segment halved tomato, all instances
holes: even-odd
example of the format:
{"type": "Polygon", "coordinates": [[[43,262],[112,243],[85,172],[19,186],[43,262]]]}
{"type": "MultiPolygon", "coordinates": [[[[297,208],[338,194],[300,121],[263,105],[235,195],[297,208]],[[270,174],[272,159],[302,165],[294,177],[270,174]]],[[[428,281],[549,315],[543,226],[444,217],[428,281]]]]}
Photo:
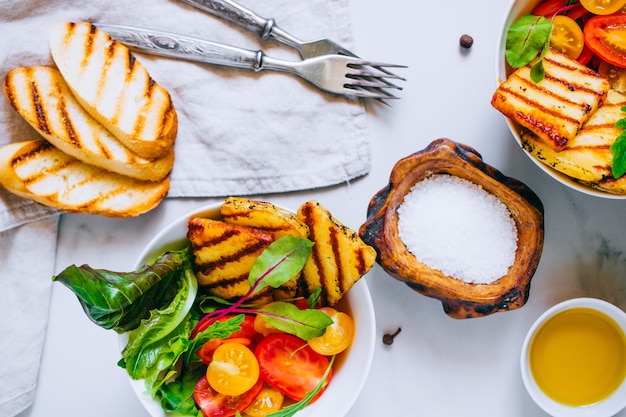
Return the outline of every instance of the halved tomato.
{"type": "Polygon", "coordinates": [[[265,385],[260,393],[250,406],[245,411],[245,416],[256,417],[264,417],[281,409],[284,401],[284,394],[269,385],[265,385]]]}
{"type": "Polygon", "coordinates": [[[608,15],[616,12],[622,8],[626,4],[626,0],[580,0],[580,4],[586,9],[590,12],[597,15],[608,15]]]}
{"type": "MultiPolygon", "coordinates": [[[[305,341],[293,335],[279,333],[267,336],[258,344],[255,353],[259,363],[261,379],[265,380],[268,384],[294,400],[300,401],[321,382],[330,362],[327,357],[312,350],[305,341]]],[[[323,384],[323,388],[315,398],[319,397],[331,379],[331,371],[323,384]]]]}
{"type": "Polygon", "coordinates": [[[585,43],[589,48],[603,60],[618,67],[626,68],[626,14],[615,14],[606,16],[596,16],[590,19],[585,25],[583,30],[585,43]]]}
{"type": "Polygon", "coordinates": [[[333,324],[327,326],[325,333],[321,336],[313,338],[308,341],[309,346],[316,352],[328,356],[335,355],[340,353],[346,349],[352,342],[354,334],[354,323],[351,317],[345,313],[330,307],[324,307],[320,309],[333,320],[333,324]]]}
{"type": "Polygon", "coordinates": [[[216,391],[222,394],[234,396],[243,394],[254,386],[259,379],[259,364],[253,352],[244,345],[227,341],[215,350],[212,361],[209,363],[206,374],[210,385],[216,391]]]}
{"type": "Polygon", "coordinates": [[[584,47],[583,32],[579,25],[572,18],[562,15],[556,15],[552,21],[554,26],[550,42],[551,47],[565,54],[572,59],[577,59],[581,53],[584,47]]]}
{"type": "Polygon", "coordinates": [[[626,68],[621,68],[605,62],[602,62],[598,69],[598,73],[607,78],[612,88],[620,92],[621,93],[626,94],[626,68]]]}
{"type": "Polygon", "coordinates": [[[235,417],[237,410],[241,413],[252,404],[263,388],[263,381],[259,378],[258,382],[248,391],[241,395],[235,396],[231,396],[220,394],[211,388],[206,377],[204,375],[198,382],[194,390],[194,399],[205,417],[235,417]]]}

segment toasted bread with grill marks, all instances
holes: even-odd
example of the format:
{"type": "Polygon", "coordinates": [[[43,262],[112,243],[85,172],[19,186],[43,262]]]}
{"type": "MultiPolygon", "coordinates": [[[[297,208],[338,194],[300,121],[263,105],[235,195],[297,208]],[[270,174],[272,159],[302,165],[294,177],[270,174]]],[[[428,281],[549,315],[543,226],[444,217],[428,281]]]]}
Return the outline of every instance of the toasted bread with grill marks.
{"type": "MultiPolygon", "coordinates": [[[[273,234],[251,227],[231,224],[218,220],[202,218],[191,218],[188,222],[188,231],[187,236],[191,244],[194,257],[194,264],[199,283],[207,292],[229,301],[234,301],[245,295],[251,288],[248,282],[248,275],[255,260],[274,240],[273,234]]],[[[272,287],[266,287],[252,297],[249,302],[267,302],[272,300],[272,287]]]]}
{"type": "Polygon", "coordinates": [[[160,158],[169,152],[175,140],[178,126],[177,115],[169,93],[151,78],[147,70],[124,45],[113,40],[109,35],[87,22],[78,23],[66,22],[53,27],[50,39],[50,45],[52,56],[56,65],[78,100],[85,108],[126,146],[138,155],[147,159],[160,158]]]}
{"type": "Polygon", "coordinates": [[[43,139],[8,144],[0,148],[0,184],[9,191],[19,196],[72,213],[98,214],[113,217],[137,216],[156,207],[169,191],[169,176],[160,182],[142,181],[107,171],[83,162],[61,151],[43,139]]]}
{"type": "Polygon", "coordinates": [[[569,141],[573,139],[584,124],[604,101],[610,86],[607,80],[594,71],[558,52],[550,50],[543,59],[545,78],[536,84],[530,77],[531,64],[516,70],[499,86],[492,97],[491,105],[511,120],[528,129],[549,146],[558,151],[564,149],[569,141]]]}
{"type": "MultiPolygon", "coordinates": [[[[276,239],[289,234],[299,236],[304,238],[308,238],[309,234],[308,226],[299,219],[296,214],[277,206],[267,202],[253,200],[245,198],[233,197],[227,197],[219,210],[223,220],[229,223],[252,227],[262,230],[270,234],[276,239]]],[[[298,281],[300,274],[297,275],[274,290],[273,293],[276,300],[290,299],[296,297],[298,288],[298,281]]]]}
{"type": "Polygon", "coordinates": [[[17,68],[10,71],[5,78],[4,87],[5,94],[13,108],[36,130],[57,148],[82,161],[104,169],[141,180],[162,181],[171,171],[174,161],[174,152],[173,147],[160,159],[151,160],[140,157],[125,146],[87,112],[74,97],[58,70],[52,67],[35,66],[17,68]]]}
{"type": "Polygon", "coordinates": [[[626,96],[614,90],[610,90],[605,101],[584,125],[573,139],[569,141],[565,147],[558,151],[547,145],[531,132],[525,129],[520,130],[520,135],[524,149],[533,155],[539,160],[558,171],[593,188],[616,194],[626,194],[626,177],[615,179],[612,174],[612,162],[613,156],[610,148],[623,129],[615,127],[615,123],[625,116],[621,109],[626,103],[626,96]]]}
{"type": "Polygon", "coordinates": [[[317,287],[321,287],[322,291],[320,301],[322,305],[334,306],[353,285],[366,273],[372,268],[376,259],[376,250],[363,242],[356,232],[344,225],[333,217],[328,210],[316,201],[310,201],[303,204],[298,211],[298,216],[308,227],[310,232],[309,239],[315,242],[311,254],[303,269],[303,279],[301,280],[303,295],[308,297],[317,287]]]}

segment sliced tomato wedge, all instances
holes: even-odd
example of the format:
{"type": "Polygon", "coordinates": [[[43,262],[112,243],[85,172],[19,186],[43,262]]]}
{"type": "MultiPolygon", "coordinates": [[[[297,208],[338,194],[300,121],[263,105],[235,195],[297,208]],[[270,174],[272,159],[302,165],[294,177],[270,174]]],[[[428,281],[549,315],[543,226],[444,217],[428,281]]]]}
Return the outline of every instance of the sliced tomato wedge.
{"type": "MultiPolygon", "coordinates": [[[[297,401],[301,400],[320,383],[329,365],[329,361],[327,357],[312,350],[305,341],[293,335],[280,333],[270,335],[264,338],[257,346],[255,353],[259,363],[261,378],[273,387],[292,399],[297,401]]],[[[323,388],[315,399],[321,394],[331,379],[331,372],[324,382],[323,388]]]]}
{"type": "Polygon", "coordinates": [[[603,16],[596,16],[588,20],[583,29],[585,44],[604,61],[619,67],[626,68],[626,13],[603,16]]]}
{"type": "Polygon", "coordinates": [[[237,410],[241,413],[253,403],[263,388],[263,381],[259,378],[258,382],[246,393],[236,396],[231,396],[220,394],[211,388],[211,387],[205,375],[198,382],[194,390],[194,398],[204,417],[235,417],[237,410]]]}
{"type": "MultiPolygon", "coordinates": [[[[243,322],[240,326],[240,330],[236,331],[227,338],[225,339],[212,339],[204,344],[195,354],[206,364],[209,364],[216,349],[226,341],[235,342],[242,344],[253,350],[258,342],[263,336],[255,330],[254,325],[255,317],[250,315],[246,315],[243,322]]],[[[226,316],[218,320],[222,322],[235,316],[226,316]]],[[[201,329],[200,331],[205,330],[208,325],[201,329]]]]}

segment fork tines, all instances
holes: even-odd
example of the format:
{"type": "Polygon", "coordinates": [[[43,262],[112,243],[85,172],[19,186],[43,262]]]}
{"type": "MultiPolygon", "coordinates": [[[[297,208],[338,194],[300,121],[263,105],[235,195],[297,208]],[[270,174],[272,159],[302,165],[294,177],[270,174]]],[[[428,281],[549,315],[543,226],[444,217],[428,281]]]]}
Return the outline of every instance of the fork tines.
{"type": "Polygon", "coordinates": [[[398,97],[390,93],[387,89],[393,89],[402,90],[403,88],[388,80],[391,79],[406,81],[406,79],[391,72],[386,68],[408,68],[404,65],[390,64],[361,60],[348,64],[349,71],[347,71],[346,76],[350,81],[343,86],[350,91],[346,93],[360,97],[378,99],[384,103],[384,99],[397,99],[398,97]]]}

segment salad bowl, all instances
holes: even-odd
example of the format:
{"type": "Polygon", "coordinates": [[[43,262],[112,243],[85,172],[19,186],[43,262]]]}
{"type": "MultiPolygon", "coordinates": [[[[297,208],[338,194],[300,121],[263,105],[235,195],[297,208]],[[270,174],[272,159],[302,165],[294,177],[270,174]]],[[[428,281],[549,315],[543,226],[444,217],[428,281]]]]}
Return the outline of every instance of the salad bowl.
{"type": "MultiPolygon", "coordinates": [[[[496,82],[496,86],[504,82],[512,71],[505,58],[507,33],[512,24],[523,15],[528,14],[543,0],[512,0],[506,10],[505,15],[499,30],[499,37],[496,42],[495,66],[496,82]]],[[[520,126],[509,118],[506,118],[507,125],[515,140],[532,162],[547,175],[561,184],[569,188],[588,195],[609,199],[626,199],[626,195],[610,193],[575,180],[571,177],[560,172],[540,160],[524,148],[520,131],[520,126]]]]}
{"type": "MultiPolygon", "coordinates": [[[[369,372],[374,352],[375,334],[375,319],[373,305],[369,290],[365,281],[361,278],[346,294],[340,303],[343,309],[349,312],[354,321],[355,327],[354,339],[350,347],[338,356],[333,369],[333,378],[318,400],[296,413],[298,417],[329,415],[340,417],[347,413],[359,395],[369,372]]],[[[135,265],[135,270],[152,261],[168,250],[178,250],[184,248],[188,243],[186,236],[188,218],[197,217],[220,219],[221,202],[196,209],[179,218],[166,227],[151,240],[140,255],[135,265]]],[[[129,379],[132,387],[140,401],[152,417],[167,417],[170,415],[161,408],[159,403],[149,396],[145,391],[144,381],[129,379]]],[[[120,349],[126,345],[126,335],[122,333],[119,337],[120,349]]]]}

